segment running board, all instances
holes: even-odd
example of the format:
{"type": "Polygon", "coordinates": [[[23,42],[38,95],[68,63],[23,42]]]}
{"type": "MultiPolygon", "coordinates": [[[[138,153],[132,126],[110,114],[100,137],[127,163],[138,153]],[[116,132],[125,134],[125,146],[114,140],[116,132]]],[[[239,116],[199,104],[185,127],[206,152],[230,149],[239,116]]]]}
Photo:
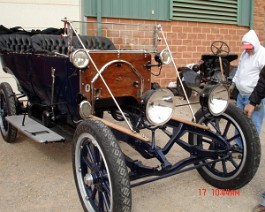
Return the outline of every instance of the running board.
{"type": "Polygon", "coordinates": [[[26,115],[18,115],[16,116],[7,116],[6,119],[10,124],[16,128],[25,135],[30,138],[39,143],[61,142],[66,140],[65,139],[65,138],[56,133],[43,125],[30,118],[26,115]]]}

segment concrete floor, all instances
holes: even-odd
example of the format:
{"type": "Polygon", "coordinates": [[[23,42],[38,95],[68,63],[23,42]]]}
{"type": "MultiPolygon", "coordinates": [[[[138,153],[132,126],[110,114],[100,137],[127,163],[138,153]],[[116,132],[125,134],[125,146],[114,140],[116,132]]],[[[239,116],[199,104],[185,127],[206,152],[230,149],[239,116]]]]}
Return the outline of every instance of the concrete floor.
{"type": "MultiPolygon", "coordinates": [[[[20,134],[14,144],[9,144],[0,139],[0,212],[24,211],[31,212],[41,211],[46,212],[73,212],[82,211],[75,186],[72,171],[72,157],[71,153],[72,143],[57,143],[45,145],[36,143],[20,134]]],[[[265,189],[265,159],[262,154],[260,166],[253,180],[234,195],[230,196],[226,195],[217,195],[216,190],[205,182],[195,170],[187,172],[165,179],[138,187],[132,189],[132,212],[152,212],[156,211],[177,212],[195,211],[200,212],[229,211],[248,212],[258,203],[261,194],[265,189]]],[[[180,117],[190,119],[190,114],[187,107],[177,108],[177,113],[180,117]]],[[[265,133],[264,126],[261,135],[261,144],[263,153],[265,146],[265,133]]],[[[174,157],[181,157],[185,152],[179,148],[174,153],[174,157]]],[[[197,102],[196,97],[192,97],[190,101],[197,102]]],[[[183,101],[177,97],[177,102],[182,103],[183,101]]],[[[194,105],[195,111],[197,106],[194,105]]]]}

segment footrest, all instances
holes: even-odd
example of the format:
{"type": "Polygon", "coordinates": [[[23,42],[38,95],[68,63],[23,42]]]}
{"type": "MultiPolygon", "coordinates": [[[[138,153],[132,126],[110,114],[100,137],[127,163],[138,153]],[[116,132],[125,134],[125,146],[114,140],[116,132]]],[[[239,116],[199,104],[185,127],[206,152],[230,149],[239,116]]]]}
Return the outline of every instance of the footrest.
{"type": "Polygon", "coordinates": [[[65,139],[65,138],[56,133],[48,128],[44,126],[32,119],[27,116],[22,115],[19,115],[15,116],[7,116],[6,119],[7,121],[21,132],[35,141],[41,143],[57,142],[66,140],[65,139]],[[24,123],[23,125],[23,120],[25,117],[24,123]]]}

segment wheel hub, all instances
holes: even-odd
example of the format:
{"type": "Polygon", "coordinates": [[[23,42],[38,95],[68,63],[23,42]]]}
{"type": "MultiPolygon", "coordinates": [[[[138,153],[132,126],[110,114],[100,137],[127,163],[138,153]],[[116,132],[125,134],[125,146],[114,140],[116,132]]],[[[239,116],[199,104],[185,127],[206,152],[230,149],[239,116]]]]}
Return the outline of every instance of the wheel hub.
{"type": "Polygon", "coordinates": [[[84,183],[88,186],[92,186],[94,181],[92,174],[88,173],[84,176],[84,183]]]}
{"type": "Polygon", "coordinates": [[[92,173],[87,173],[84,177],[84,182],[86,185],[91,187],[93,185],[98,189],[102,188],[101,187],[101,185],[104,180],[104,175],[102,171],[98,170],[99,171],[96,171],[92,173]]]}

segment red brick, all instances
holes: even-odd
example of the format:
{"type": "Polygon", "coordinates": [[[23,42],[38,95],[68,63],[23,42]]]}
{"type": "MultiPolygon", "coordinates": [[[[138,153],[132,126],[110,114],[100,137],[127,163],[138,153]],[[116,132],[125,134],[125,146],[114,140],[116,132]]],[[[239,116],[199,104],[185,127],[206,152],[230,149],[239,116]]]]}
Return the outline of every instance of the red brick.
{"type": "MultiPolygon", "coordinates": [[[[184,66],[189,63],[197,63],[200,59],[202,54],[211,54],[210,46],[213,41],[218,40],[224,40],[230,47],[230,52],[236,54],[240,55],[242,51],[241,46],[241,41],[242,37],[249,29],[248,27],[226,24],[205,23],[181,21],[161,21],[162,28],[168,40],[167,41],[173,54],[174,60],[176,63],[177,67],[184,66]]],[[[264,26],[265,0],[255,0],[254,5],[254,29],[257,33],[260,40],[264,40],[264,26]]],[[[162,70],[161,75],[157,77],[153,76],[151,81],[156,81],[162,86],[166,86],[170,81],[174,81],[176,77],[171,64],[171,66],[164,66],[162,70]]],[[[103,22],[137,23],[138,24],[156,24],[156,21],[144,20],[118,19],[116,18],[102,18],[103,22]]],[[[106,35],[113,37],[118,37],[118,32],[106,35]]],[[[160,50],[165,48],[165,44],[160,41],[160,50]]],[[[238,60],[232,62],[232,65],[237,66],[238,60]]],[[[153,68],[151,72],[157,73],[158,69],[153,68]]],[[[95,18],[88,18],[89,21],[95,21],[95,18]]],[[[108,31],[104,31],[104,33],[109,33],[108,31]]],[[[139,37],[143,37],[140,34],[139,37]]]]}

